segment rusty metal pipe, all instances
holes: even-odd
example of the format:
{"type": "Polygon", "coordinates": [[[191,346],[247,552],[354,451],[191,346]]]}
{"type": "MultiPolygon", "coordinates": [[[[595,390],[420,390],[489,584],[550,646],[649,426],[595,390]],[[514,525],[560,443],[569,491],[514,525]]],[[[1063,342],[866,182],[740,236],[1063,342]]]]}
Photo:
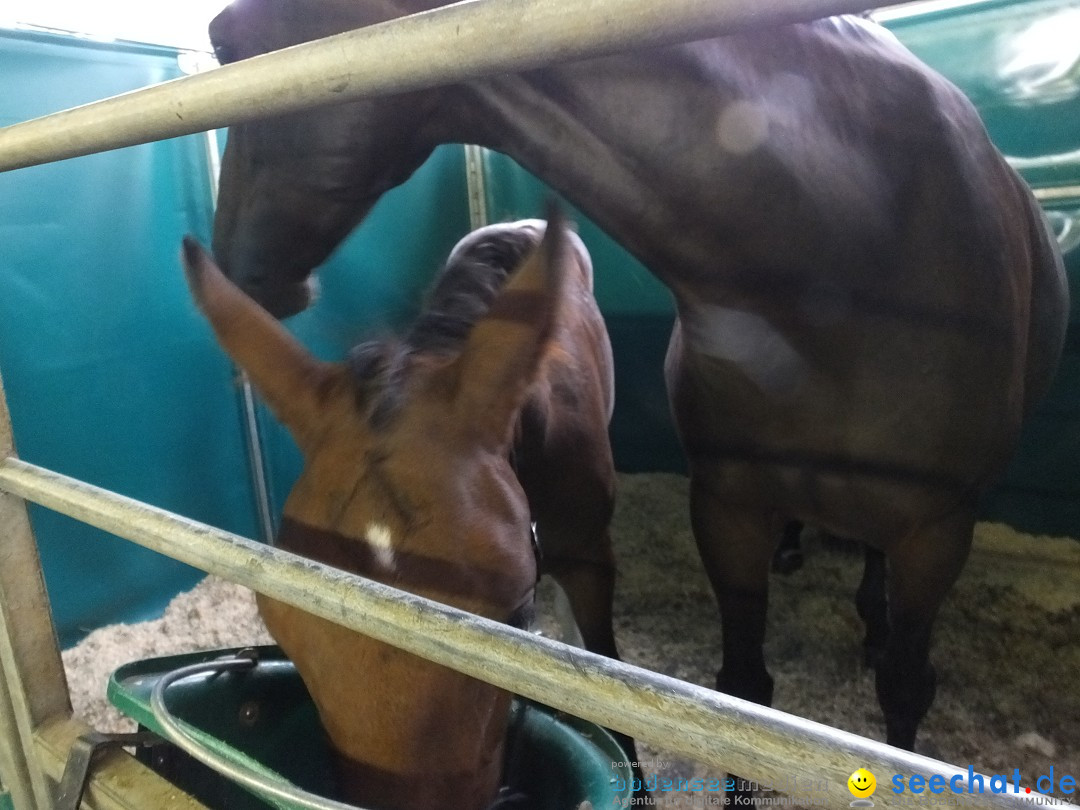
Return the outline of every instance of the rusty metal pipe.
{"type": "MultiPolygon", "coordinates": [[[[820,785],[820,792],[811,794],[831,807],[847,806],[851,799],[846,786],[847,776],[862,766],[877,774],[884,788],[872,796],[877,808],[909,806],[887,787],[890,774],[967,778],[966,770],[581,650],[507,626],[281,551],[10,457],[0,462],[0,488],[329,620],[500,687],[649,742],[667,750],[763,783],[794,786],[786,792],[799,793],[799,785],[820,785]]],[[[1023,792],[979,795],[979,805],[988,808],[1028,808],[1023,792]]],[[[1044,806],[1071,807],[1044,797],[1044,806]]]]}
{"type": "Polygon", "coordinates": [[[188,76],[0,129],[0,172],[216,128],[250,120],[368,96],[406,91],[463,81],[485,75],[610,54],[636,46],[652,46],[715,36],[749,28],[812,19],[839,13],[862,11],[875,5],[865,0],[558,0],[471,0],[252,58],[205,73],[188,76]]]}

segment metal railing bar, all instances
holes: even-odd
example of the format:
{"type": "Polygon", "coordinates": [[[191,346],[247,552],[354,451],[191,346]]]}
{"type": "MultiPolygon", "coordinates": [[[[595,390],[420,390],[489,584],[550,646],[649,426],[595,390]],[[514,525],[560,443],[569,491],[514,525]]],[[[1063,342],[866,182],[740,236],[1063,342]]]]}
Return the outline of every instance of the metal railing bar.
{"type": "MultiPolygon", "coordinates": [[[[830,807],[851,801],[845,786],[846,776],[862,766],[877,774],[967,775],[967,771],[931,759],[564,645],[293,555],[10,457],[0,463],[0,488],[344,626],[495,685],[628,734],[668,750],[764,783],[827,781],[825,791],[830,807]]],[[[980,798],[980,806],[1007,808],[1027,807],[1020,794],[988,794],[980,798]]],[[[877,807],[908,806],[902,799],[885,789],[873,797],[877,807]]],[[[1044,806],[1070,806],[1050,800],[1044,806]]]]}
{"type": "Polygon", "coordinates": [[[548,0],[469,0],[442,8],[310,42],[0,129],[0,172],[230,125],[250,120],[373,95],[408,91],[466,80],[498,72],[514,71],[607,54],[633,47],[660,45],[720,35],[743,29],[865,10],[875,5],[865,0],[548,0]]]}
{"type": "Polygon", "coordinates": [[[1038,187],[1033,189],[1033,193],[1037,200],[1044,203],[1050,203],[1058,201],[1080,200],[1080,185],[1072,185],[1070,186],[1048,187],[1038,187]]]}

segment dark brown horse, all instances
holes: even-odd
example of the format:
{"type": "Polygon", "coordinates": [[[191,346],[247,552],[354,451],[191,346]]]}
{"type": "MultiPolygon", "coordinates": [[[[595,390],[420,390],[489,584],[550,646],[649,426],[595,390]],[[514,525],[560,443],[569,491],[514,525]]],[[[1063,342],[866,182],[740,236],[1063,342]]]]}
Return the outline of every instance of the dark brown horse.
{"type": "MultiPolygon", "coordinates": [[[[406,179],[438,143],[476,143],[506,153],[561,192],[647,266],[672,291],[679,315],[665,368],[673,410],[692,476],[691,510],[695,536],[719,602],[724,632],[720,690],[768,704],[773,689],[763,656],[769,560],[784,522],[795,519],[865,542],[888,558],[888,631],[876,673],[890,743],[910,749],[935,692],[935,674],[928,657],[932,623],[969,550],[978,495],[997,477],[1012,453],[1022,420],[1048,387],[1062,345],[1068,302],[1060,256],[1030,191],[993,146],[974,108],[955,87],[914,58],[892,35],[863,18],[842,17],[619,55],[348,104],[233,127],[226,153],[213,243],[227,273],[280,316],[304,307],[306,278],[386,191],[406,179]]],[[[210,24],[219,59],[229,61],[440,5],[437,0],[237,0],[210,24]]],[[[884,591],[864,587],[863,614],[884,620],[884,591]]]]}
{"type": "MultiPolygon", "coordinates": [[[[530,607],[538,574],[529,521],[542,539],[544,566],[566,589],[586,643],[601,654],[616,656],[611,626],[613,566],[608,530],[613,504],[614,473],[606,429],[612,406],[611,352],[605,328],[593,298],[591,261],[580,240],[561,225],[532,220],[477,230],[457,246],[435,288],[429,307],[402,340],[362,343],[343,364],[315,361],[271,316],[223,277],[206,253],[189,241],[184,255],[194,296],[226,349],[291,432],[304,454],[305,466],[286,503],[277,546],[500,621],[518,621],[530,607]]],[[[510,694],[261,596],[258,603],[267,627],[301,672],[335,748],[342,754],[342,789],[350,801],[384,810],[420,810],[446,807],[479,810],[494,800],[502,774],[510,694]]]]}

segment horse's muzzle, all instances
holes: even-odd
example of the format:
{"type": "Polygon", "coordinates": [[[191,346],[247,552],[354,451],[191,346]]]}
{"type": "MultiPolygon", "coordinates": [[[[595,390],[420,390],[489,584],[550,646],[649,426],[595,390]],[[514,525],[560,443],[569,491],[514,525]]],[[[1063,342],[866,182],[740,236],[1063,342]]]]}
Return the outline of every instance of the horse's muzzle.
{"type": "Polygon", "coordinates": [[[261,284],[247,285],[241,282],[240,286],[249,296],[276,318],[283,319],[298,314],[310,306],[317,299],[318,285],[313,276],[306,281],[300,282],[272,285],[261,284]]]}

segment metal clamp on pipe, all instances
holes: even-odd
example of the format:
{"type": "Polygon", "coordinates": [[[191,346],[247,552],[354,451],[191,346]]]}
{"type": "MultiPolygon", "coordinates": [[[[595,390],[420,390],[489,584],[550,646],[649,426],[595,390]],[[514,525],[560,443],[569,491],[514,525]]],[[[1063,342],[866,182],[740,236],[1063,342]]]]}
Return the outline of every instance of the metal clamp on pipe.
{"type": "Polygon", "coordinates": [[[152,732],[144,731],[133,733],[107,734],[92,730],[77,739],[72,746],[62,777],[57,789],[55,805],[56,810],[79,810],[91,773],[92,768],[99,754],[110,749],[138,746],[153,746],[163,742],[162,738],[152,732]]]}

